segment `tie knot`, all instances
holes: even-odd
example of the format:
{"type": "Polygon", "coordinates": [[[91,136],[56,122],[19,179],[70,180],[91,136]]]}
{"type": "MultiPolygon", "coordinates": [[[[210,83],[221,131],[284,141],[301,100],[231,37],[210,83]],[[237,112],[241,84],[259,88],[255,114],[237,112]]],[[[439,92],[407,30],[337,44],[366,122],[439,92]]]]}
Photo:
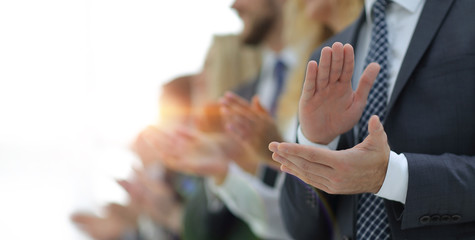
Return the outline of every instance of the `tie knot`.
{"type": "Polygon", "coordinates": [[[392,0],[377,0],[374,4],[372,8],[374,10],[372,11],[380,10],[385,11],[386,8],[391,1],[392,0]]]}

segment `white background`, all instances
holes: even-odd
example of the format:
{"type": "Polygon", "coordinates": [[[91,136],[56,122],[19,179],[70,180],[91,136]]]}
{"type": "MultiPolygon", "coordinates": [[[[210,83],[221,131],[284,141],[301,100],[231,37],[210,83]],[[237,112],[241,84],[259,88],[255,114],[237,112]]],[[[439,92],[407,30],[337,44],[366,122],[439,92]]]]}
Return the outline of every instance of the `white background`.
{"type": "Polygon", "coordinates": [[[0,0],[0,239],[88,239],[73,226],[69,219],[71,212],[78,210],[98,211],[99,207],[107,201],[124,201],[125,194],[114,182],[114,178],[123,178],[127,176],[136,157],[127,147],[140,129],[156,120],[159,85],[180,75],[199,71],[212,38],[212,34],[237,33],[241,26],[236,14],[230,9],[231,0],[0,0]]]}

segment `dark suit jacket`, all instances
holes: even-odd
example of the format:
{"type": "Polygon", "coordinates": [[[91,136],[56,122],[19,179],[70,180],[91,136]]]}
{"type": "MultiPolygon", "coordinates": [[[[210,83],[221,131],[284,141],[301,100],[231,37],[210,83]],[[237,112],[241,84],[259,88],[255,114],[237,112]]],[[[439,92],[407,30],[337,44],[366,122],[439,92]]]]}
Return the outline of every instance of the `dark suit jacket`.
{"type": "Polygon", "coordinates": [[[198,188],[191,198],[186,201],[185,207],[183,239],[188,240],[239,240],[243,239],[256,240],[258,239],[252,232],[246,223],[236,217],[224,206],[221,210],[214,212],[209,211],[208,206],[208,201],[204,184],[202,181],[198,184],[198,188]]]}
{"type": "MultiPolygon", "coordinates": [[[[386,210],[388,214],[393,239],[475,239],[475,46],[475,0],[427,0],[404,59],[389,103],[387,117],[384,125],[391,149],[398,153],[404,153],[408,161],[409,175],[408,191],[405,205],[394,201],[385,200],[386,210]]],[[[356,206],[358,195],[330,195],[320,191],[312,191],[309,186],[292,176],[288,175],[282,193],[281,203],[287,228],[295,239],[354,239],[355,233],[356,206]],[[327,227],[330,220],[334,223],[332,228],[327,227]]],[[[360,26],[365,20],[364,14],[357,22],[323,45],[330,45],[336,41],[355,45],[360,26]]],[[[351,148],[354,144],[353,132],[342,135],[338,149],[351,148]]],[[[313,54],[312,59],[318,60],[321,48],[313,54]]]]}

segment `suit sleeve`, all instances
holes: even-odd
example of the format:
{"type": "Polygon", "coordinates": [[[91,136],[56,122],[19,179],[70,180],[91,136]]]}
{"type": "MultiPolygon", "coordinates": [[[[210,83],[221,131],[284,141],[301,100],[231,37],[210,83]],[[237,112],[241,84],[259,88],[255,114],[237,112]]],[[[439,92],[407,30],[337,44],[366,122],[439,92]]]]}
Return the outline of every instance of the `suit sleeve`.
{"type": "Polygon", "coordinates": [[[475,221],[475,156],[463,156],[451,154],[434,155],[405,153],[408,160],[409,176],[409,182],[406,203],[401,213],[402,221],[402,229],[406,229],[434,225],[443,225],[459,223],[471,222],[475,221]]]}
{"type": "Polygon", "coordinates": [[[201,182],[195,192],[186,202],[185,207],[185,211],[183,219],[184,228],[183,233],[183,239],[190,240],[204,240],[233,239],[248,239],[252,240],[257,239],[246,224],[237,218],[225,207],[222,208],[216,211],[210,211],[208,205],[208,201],[204,184],[201,182]]]}
{"type": "Polygon", "coordinates": [[[324,194],[318,193],[308,185],[292,175],[287,174],[285,180],[281,193],[280,204],[282,211],[285,226],[293,239],[331,239],[333,234],[331,218],[332,211],[326,202],[324,194]]]}
{"type": "Polygon", "coordinates": [[[256,235],[264,239],[291,239],[283,226],[283,220],[281,212],[279,208],[279,192],[284,175],[279,175],[276,188],[272,187],[265,184],[259,179],[245,172],[235,164],[231,163],[229,172],[223,184],[219,186],[215,185],[212,180],[207,183],[210,187],[224,202],[230,211],[236,216],[248,223],[250,227],[256,235]]]}

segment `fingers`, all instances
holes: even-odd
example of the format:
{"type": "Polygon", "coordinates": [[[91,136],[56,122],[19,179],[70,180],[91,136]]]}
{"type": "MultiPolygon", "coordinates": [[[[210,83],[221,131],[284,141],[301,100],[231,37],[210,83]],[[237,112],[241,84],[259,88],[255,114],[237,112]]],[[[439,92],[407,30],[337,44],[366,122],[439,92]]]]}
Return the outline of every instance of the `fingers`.
{"type": "Polygon", "coordinates": [[[366,68],[363,73],[360,79],[357,89],[355,93],[355,100],[359,107],[359,108],[363,109],[366,104],[367,99],[372,86],[380,70],[380,68],[379,64],[375,63],[370,63],[366,68]]]}
{"type": "Polygon", "coordinates": [[[175,130],[176,137],[181,140],[186,142],[190,141],[194,141],[198,139],[198,137],[197,132],[193,129],[185,127],[180,127],[175,130]]]}
{"type": "Polygon", "coordinates": [[[316,91],[316,87],[317,85],[316,81],[318,72],[318,66],[317,62],[312,60],[308,62],[303,89],[301,98],[304,100],[308,100],[313,97],[316,91]]]}
{"type": "Polygon", "coordinates": [[[325,165],[313,162],[312,160],[305,159],[294,155],[290,155],[280,152],[278,153],[274,152],[272,156],[274,160],[282,164],[287,170],[286,172],[290,173],[297,176],[297,175],[303,179],[318,179],[319,182],[327,186],[330,184],[329,176],[333,173],[333,169],[325,165]]]}
{"type": "Polygon", "coordinates": [[[340,81],[347,83],[351,82],[352,76],[353,76],[354,66],[354,52],[353,47],[349,44],[345,44],[343,48],[344,60],[341,77],[340,76],[340,81]]]}
{"type": "Polygon", "coordinates": [[[223,115],[226,122],[227,130],[229,131],[231,125],[233,128],[242,129],[239,125],[240,124],[248,125],[253,123],[258,120],[258,115],[250,104],[245,100],[231,93],[226,93],[220,102],[222,103],[221,111],[223,115]]]}
{"type": "Polygon", "coordinates": [[[332,57],[332,49],[329,47],[324,47],[322,50],[320,58],[319,66],[317,76],[317,92],[322,90],[327,87],[329,81],[331,65],[332,57]]]}
{"type": "Polygon", "coordinates": [[[167,149],[169,148],[171,143],[170,143],[169,139],[171,139],[171,138],[170,134],[166,133],[163,131],[157,128],[153,127],[148,127],[146,131],[143,134],[144,141],[148,143],[148,144],[152,146],[159,151],[163,149],[167,149]]]}
{"type": "Polygon", "coordinates": [[[332,46],[332,58],[330,74],[330,83],[333,83],[340,79],[341,74],[342,74],[344,55],[344,48],[341,42],[335,42],[332,46]]]}
{"type": "Polygon", "coordinates": [[[227,132],[231,134],[232,137],[236,140],[245,140],[250,137],[249,136],[252,129],[248,124],[245,124],[248,122],[242,121],[235,121],[237,122],[226,124],[226,126],[225,127],[227,132]]]}
{"type": "Polygon", "coordinates": [[[272,142],[269,146],[269,150],[276,153],[280,155],[284,155],[288,157],[292,156],[293,157],[298,157],[314,163],[318,163],[326,166],[330,168],[333,168],[331,151],[315,147],[307,146],[295,143],[285,143],[287,142],[282,143],[272,142]]]}
{"type": "Polygon", "coordinates": [[[117,182],[128,194],[133,201],[137,202],[141,202],[142,200],[142,196],[143,192],[137,184],[132,184],[131,182],[124,180],[117,180],[117,182]]]}
{"type": "Polygon", "coordinates": [[[99,217],[96,216],[88,213],[76,213],[71,216],[71,220],[77,224],[87,224],[92,222],[99,217]]]}
{"type": "Polygon", "coordinates": [[[226,92],[222,99],[223,101],[221,102],[225,105],[237,105],[243,107],[249,107],[249,105],[248,101],[247,101],[241,97],[233,93],[228,91],[229,92],[226,92]]]}
{"type": "Polygon", "coordinates": [[[283,165],[282,164],[281,169],[282,171],[295,176],[300,179],[306,183],[326,192],[330,192],[330,183],[325,179],[315,175],[309,174],[303,174],[300,172],[293,170],[293,169],[283,165]]]}

